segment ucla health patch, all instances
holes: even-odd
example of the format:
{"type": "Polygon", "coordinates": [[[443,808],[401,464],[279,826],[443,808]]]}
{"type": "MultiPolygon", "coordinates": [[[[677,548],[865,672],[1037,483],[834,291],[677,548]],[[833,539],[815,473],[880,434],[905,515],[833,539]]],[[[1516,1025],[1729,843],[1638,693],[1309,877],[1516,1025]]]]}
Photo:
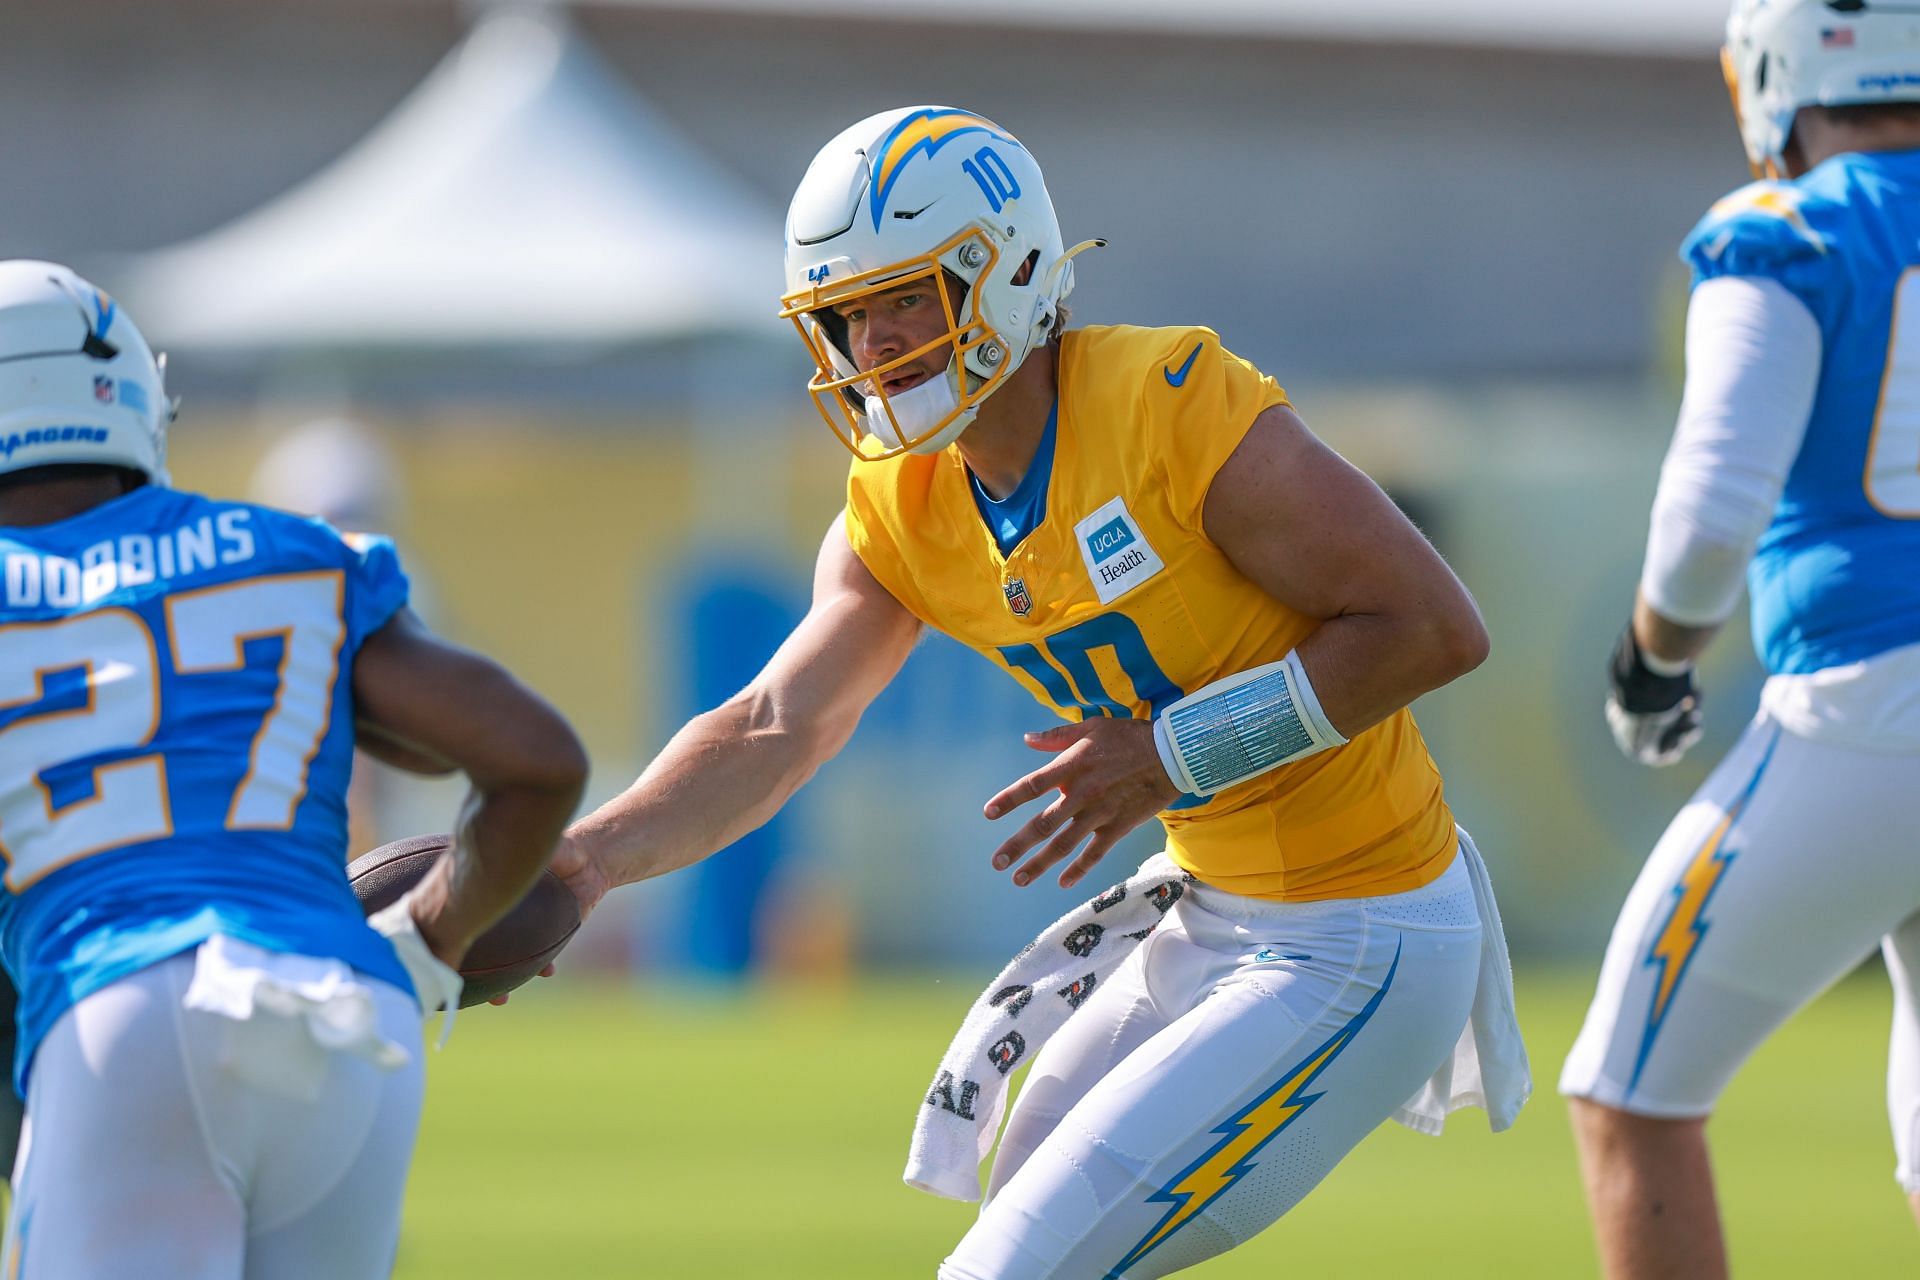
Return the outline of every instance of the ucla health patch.
{"type": "Polygon", "coordinates": [[[1148,543],[1139,525],[1127,509],[1122,498],[1116,497],[1074,526],[1076,539],[1100,602],[1107,605],[1164,569],[1164,563],[1148,543]]]}

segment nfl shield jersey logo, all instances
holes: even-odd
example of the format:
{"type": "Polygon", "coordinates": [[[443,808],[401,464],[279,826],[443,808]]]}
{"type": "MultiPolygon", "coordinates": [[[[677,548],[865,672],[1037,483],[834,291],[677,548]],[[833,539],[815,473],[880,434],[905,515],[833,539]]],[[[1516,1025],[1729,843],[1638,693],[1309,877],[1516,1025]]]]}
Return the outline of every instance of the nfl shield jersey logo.
{"type": "Polygon", "coordinates": [[[96,400],[103,403],[112,403],[114,398],[114,385],[112,377],[97,375],[93,379],[93,386],[96,400]]]}
{"type": "Polygon", "coordinates": [[[1016,616],[1026,616],[1030,611],[1032,603],[1024,580],[1017,577],[1010,578],[1002,585],[1009,608],[1016,616]]]}

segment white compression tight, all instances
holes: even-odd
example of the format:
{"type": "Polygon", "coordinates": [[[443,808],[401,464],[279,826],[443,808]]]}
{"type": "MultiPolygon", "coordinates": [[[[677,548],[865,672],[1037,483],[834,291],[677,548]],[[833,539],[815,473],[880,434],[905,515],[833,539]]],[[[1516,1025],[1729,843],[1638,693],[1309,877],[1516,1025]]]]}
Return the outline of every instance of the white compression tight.
{"type": "Polygon", "coordinates": [[[370,1280],[390,1274],[397,1245],[402,1195],[418,1122],[423,1084],[420,1014],[411,995],[370,979],[384,1036],[409,1050],[411,1062],[391,1072],[349,1054],[328,1053],[319,1094],[310,1101],[276,1094],[236,1080],[233,1070],[245,1024],[182,1004],[194,971],[194,956],[184,953],[89,995],[63,1015],[40,1045],[32,1074],[8,1231],[5,1274],[40,1280],[123,1280],[135,1276],[183,1280],[370,1280]]]}

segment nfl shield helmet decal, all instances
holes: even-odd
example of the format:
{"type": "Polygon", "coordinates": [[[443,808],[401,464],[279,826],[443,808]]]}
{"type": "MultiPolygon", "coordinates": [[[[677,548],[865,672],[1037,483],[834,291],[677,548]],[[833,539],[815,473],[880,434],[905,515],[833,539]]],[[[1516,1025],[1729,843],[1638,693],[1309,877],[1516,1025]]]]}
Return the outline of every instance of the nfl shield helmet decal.
{"type": "Polygon", "coordinates": [[[1014,615],[1024,617],[1031,611],[1032,601],[1024,580],[1018,577],[1010,577],[1002,584],[1008,606],[1014,615]]]}

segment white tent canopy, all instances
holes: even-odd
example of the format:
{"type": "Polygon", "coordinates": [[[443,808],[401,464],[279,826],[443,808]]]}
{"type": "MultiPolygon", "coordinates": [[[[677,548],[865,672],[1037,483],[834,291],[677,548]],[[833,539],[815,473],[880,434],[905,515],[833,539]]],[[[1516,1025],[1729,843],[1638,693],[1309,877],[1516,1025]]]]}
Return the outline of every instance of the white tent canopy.
{"type": "Polygon", "coordinates": [[[698,332],[777,332],[780,230],[777,218],[758,198],[655,116],[554,13],[505,8],[490,12],[409,97],[353,149],[294,189],[214,232],[134,258],[116,276],[128,303],[156,343],[172,347],[253,352],[301,348],[383,349],[642,341],[698,332]]]}

